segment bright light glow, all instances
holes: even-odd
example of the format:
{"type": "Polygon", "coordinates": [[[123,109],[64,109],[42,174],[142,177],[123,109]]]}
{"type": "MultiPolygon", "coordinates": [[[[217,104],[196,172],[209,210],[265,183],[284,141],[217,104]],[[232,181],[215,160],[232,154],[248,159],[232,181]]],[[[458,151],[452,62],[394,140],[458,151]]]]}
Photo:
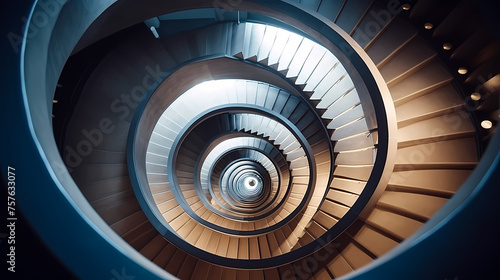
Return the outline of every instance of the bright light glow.
{"type": "Polygon", "coordinates": [[[481,123],[481,127],[485,129],[491,129],[492,127],[492,122],[488,120],[483,120],[481,123]]]}
{"type": "Polygon", "coordinates": [[[278,70],[281,70],[288,69],[291,61],[298,49],[301,43],[304,38],[301,36],[294,33],[290,33],[290,36],[284,49],[279,61],[279,65],[278,70]]]}
{"type": "Polygon", "coordinates": [[[159,35],[155,27],[153,26],[151,26],[150,29],[151,31],[155,37],[155,38],[159,38],[159,35]]]}
{"type": "Polygon", "coordinates": [[[468,72],[467,68],[463,67],[459,67],[461,68],[458,68],[458,73],[463,75],[467,73],[468,72]]]}
{"type": "Polygon", "coordinates": [[[475,92],[470,95],[471,99],[477,101],[481,99],[481,94],[477,92],[475,92]]]}
{"type": "Polygon", "coordinates": [[[269,56],[269,52],[270,52],[273,46],[274,42],[274,38],[276,37],[276,33],[278,32],[278,28],[271,26],[267,26],[266,28],[264,37],[261,43],[261,45],[257,55],[257,58],[259,61],[269,56]]]}
{"type": "Polygon", "coordinates": [[[433,24],[429,22],[428,22],[424,24],[424,28],[428,30],[432,29],[433,28],[433,24]]]}
{"type": "Polygon", "coordinates": [[[257,189],[258,186],[257,179],[253,177],[247,177],[244,181],[244,185],[247,190],[252,191],[256,189],[257,189]]]}
{"type": "MultiPolygon", "coordinates": [[[[237,147],[242,146],[252,146],[257,147],[261,145],[265,140],[260,140],[255,143],[256,139],[253,137],[235,137],[223,141],[213,148],[206,157],[203,161],[202,166],[201,184],[203,189],[208,189],[208,181],[206,177],[208,176],[210,167],[214,163],[218,156],[227,152],[237,147]]],[[[275,178],[272,187],[274,187],[277,183],[277,179],[278,174],[271,160],[265,155],[259,152],[260,153],[255,153],[251,160],[253,160],[265,167],[271,178],[275,178]]],[[[301,155],[305,155],[301,147],[300,149],[301,155]]],[[[221,187],[225,188],[224,181],[221,187]]]]}
{"type": "Polygon", "coordinates": [[[454,46],[450,43],[444,43],[443,45],[443,49],[446,50],[452,50],[450,49],[454,46]]]}
{"type": "Polygon", "coordinates": [[[402,5],[403,10],[409,10],[411,7],[411,5],[407,3],[402,5]]]}
{"type": "MultiPolygon", "coordinates": [[[[301,70],[313,47],[315,43],[310,40],[308,40],[304,39],[301,44],[297,50],[294,54],[292,59],[288,67],[287,68],[289,69],[286,76],[289,77],[294,77],[298,75],[301,70]]],[[[320,49],[325,49],[322,47],[320,47],[320,49]]],[[[318,55],[317,52],[316,55],[318,55]]]]}
{"type": "Polygon", "coordinates": [[[287,43],[291,33],[287,31],[282,29],[278,29],[276,36],[276,38],[273,46],[269,55],[269,65],[272,65],[278,62],[283,51],[287,43]]]}

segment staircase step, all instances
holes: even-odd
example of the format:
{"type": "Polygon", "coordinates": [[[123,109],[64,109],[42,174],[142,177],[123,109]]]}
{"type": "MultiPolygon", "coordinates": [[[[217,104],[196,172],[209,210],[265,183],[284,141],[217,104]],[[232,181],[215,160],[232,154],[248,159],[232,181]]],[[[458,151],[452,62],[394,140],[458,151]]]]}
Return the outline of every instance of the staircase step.
{"type": "Polygon", "coordinates": [[[270,51],[268,56],[269,58],[269,64],[272,65],[276,65],[275,70],[278,70],[278,67],[279,61],[284,50],[288,42],[291,33],[287,31],[280,29],[276,32],[276,37],[273,45],[270,51]]]}
{"type": "Polygon", "coordinates": [[[329,106],[342,96],[351,91],[354,87],[352,80],[347,76],[344,77],[344,78],[337,83],[333,85],[331,89],[324,95],[321,101],[316,108],[321,109],[328,109],[329,106]]]}
{"type": "Polygon", "coordinates": [[[325,0],[323,1],[321,1],[321,2],[317,11],[317,12],[321,14],[330,20],[334,22],[341,10],[344,5],[345,1],[325,0]]]}
{"type": "Polygon", "coordinates": [[[395,50],[396,51],[402,46],[406,44],[418,31],[407,21],[402,18],[403,17],[396,16],[390,23],[382,32],[379,36],[375,37],[371,43],[366,46],[367,53],[375,64],[378,65],[382,63],[385,59],[393,55],[395,50]]]}
{"type": "Polygon", "coordinates": [[[416,71],[430,61],[437,54],[428,45],[424,40],[419,37],[417,37],[408,44],[396,55],[383,66],[380,70],[389,87],[394,84],[396,84],[416,71]]]}
{"type": "Polygon", "coordinates": [[[340,112],[339,111],[337,116],[335,116],[330,120],[328,120],[329,122],[327,126],[328,129],[336,129],[363,117],[364,113],[363,109],[361,105],[356,105],[358,106],[351,107],[346,110],[340,112]]]}
{"type": "Polygon", "coordinates": [[[245,54],[246,58],[253,57],[255,58],[255,61],[257,61],[257,55],[266,31],[266,25],[256,24],[252,26],[251,32],[251,36],[249,41],[248,42],[249,46],[248,49],[248,53],[245,54]]]}
{"type": "Polygon", "coordinates": [[[393,85],[389,88],[395,104],[397,106],[435,90],[440,87],[450,83],[452,79],[451,75],[446,70],[438,61],[434,60],[416,72],[397,84],[393,85]]]}
{"type": "Polygon", "coordinates": [[[239,52],[234,55],[233,56],[239,59],[244,60],[244,57],[242,52],[239,52]]]}
{"type": "Polygon", "coordinates": [[[454,139],[463,137],[474,134],[474,128],[470,122],[466,113],[462,111],[456,111],[458,112],[453,112],[444,116],[421,121],[398,129],[398,146],[403,147],[409,144],[413,144],[434,142],[435,140],[444,139],[454,139]]]}
{"type": "Polygon", "coordinates": [[[396,107],[396,113],[399,125],[406,125],[415,121],[421,120],[423,116],[427,116],[445,110],[449,112],[456,111],[458,106],[463,106],[463,101],[455,90],[452,85],[446,85],[436,90],[396,107]]]}
{"type": "Polygon", "coordinates": [[[144,247],[139,251],[142,254],[147,258],[151,260],[155,258],[168,243],[164,238],[164,237],[159,234],[158,234],[144,247]]]}
{"type": "Polygon", "coordinates": [[[310,79],[311,75],[319,65],[325,56],[327,52],[327,50],[322,46],[318,44],[315,44],[312,49],[307,58],[303,64],[298,76],[296,83],[300,84],[304,84],[310,79]]]}
{"type": "Polygon", "coordinates": [[[347,74],[345,68],[339,63],[332,69],[330,71],[325,77],[318,85],[316,88],[314,88],[315,93],[311,96],[311,100],[322,100],[322,99],[331,89],[331,88],[343,79],[346,75],[347,74]]]}
{"type": "Polygon", "coordinates": [[[126,164],[82,164],[72,172],[72,176],[84,184],[100,181],[117,177],[123,177],[128,175],[128,170],[126,164]]]}
{"type": "Polygon", "coordinates": [[[284,69],[289,69],[291,63],[299,48],[300,47],[303,40],[303,37],[293,33],[290,33],[289,36],[287,43],[285,47],[280,55],[279,60],[279,65],[278,70],[280,71],[284,69]]]}
{"type": "Polygon", "coordinates": [[[379,229],[384,232],[401,240],[405,239],[412,235],[417,229],[421,227],[422,223],[418,221],[398,214],[381,208],[375,207],[371,212],[366,218],[364,222],[374,227],[379,229]]]}
{"type": "Polygon", "coordinates": [[[358,23],[358,22],[362,17],[368,9],[371,4],[372,0],[360,0],[358,1],[345,1],[341,11],[336,20],[335,23],[345,31],[348,33],[351,33],[353,29],[358,23]]]}
{"type": "Polygon", "coordinates": [[[411,218],[415,218],[420,221],[425,221],[432,217],[437,210],[441,208],[447,199],[439,197],[403,192],[394,192],[386,191],[381,197],[378,203],[378,205],[382,206],[387,209],[396,211],[399,213],[411,218]]]}
{"type": "Polygon", "coordinates": [[[439,164],[443,165],[450,164],[450,167],[459,164],[469,165],[471,163],[477,163],[478,155],[476,149],[470,149],[470,147],[474,147],[475,143],[475,139],[471,137],[469,138],[455,139],[412,146],[398,149],[398,155],[396,160],[396,164],[439,164]],[[457,151],[462,151],[459,153],[455,152],[457,151]]]}
{"type": "Polygon", "coordinates": [[[450,169],[450,166],[442,166],[438,169],[417,169],[413,170],[408,166],[401,170],[396,170],[388,185],[389,190],[394,191],[419,194],[444,198],[450,198],[459,188],[472,172],[472,169],[450,169]],[[455,176],[453,177],[445,177],[447,176],[455,176]],[[428,181],[432,181],[431,185],[428,181]]]}
{"type": "Polygon", "coordinates": [[[379,2],[374,0],[371,5],[364,15],[355,28],[352,32],[351,37],[364,49],[372,40],[376,36],[383,30],[392,19],[393,17],[387,9],[386,3],[379,2]]]}
{"type": "Polygon", "coordinates": [[[254,55],[252,56],[248,57],[245,59],[253,62],[257,62],[258,60],[256,55],[254,55]]]}
{"type": "Polygon", "coordinates": [[[333,141],[338,141],[342,139],[360,134],[368,131],[368,128],[366,123],[364,119],[361,119],[354,122],[344,126],[334,131],[334,132],[331,139],[333,141]]]}
{"type": "Polygon", "coordinates": [[[181,266],[179,272],[175,275],[180,279],[189,279],[194,275],[194,271],[193,270],[195,269],[196,265],[197,258],[194,257],[190,255],[186,254],[186,256],[181,266]]]}
{"type": "Polygon", "coordinates": [[[372,164],[374,163],[375,151],[371,149],[366,149],[368,150],[361,150],[349,152],[343,152],[338,154],[335,159],[335,163],[341,165],[367,165],[372,164]]]}
{"type": "Polygon", "coordinates": [[[257,56],[259,61],[264,60],[268,60],[271,50],[275,42],[277,33],[278,32],[278,28],[271,26],[267,25],[269,26],[266,26],[265,33],[261,44],[259,48],[257,56]]]}
{"type": "Polygon", "coordinates": [[[336,67],[338,63],[340,63],[334,55],[327,51],[322,58],[320,62],[319,62],[314,70],[304,83],[307,83],[307,86],[303,89],[306,90],[313,91],[318,85],[326,76],[326,75],[336,67]]]}
{"type": "Polygon", "coordinates": [[[268,66],[269,61],[268,58],[264,58],[264,59],[258,61],[258,63],[264,65],[264,66],[268,66]]]}
{"type": "Polygon", "coordinates": [[[395,240],[384,232],[382,232],[368,225],[358,221],[353,226],[348,229],[348,234],[359,244],[373,254],[378,257],[386,253],[399,244],[399,242],[395,240]]]}
{"type": "Polygon", "coordinates": [[[368,179],[371,173],[373,166],[349,166],[337,165],[334,171],[334,175],[340,178],[355,180],[364,181],[368,181],[368,179]]]}
{"type": "Polygon", "coordinates": [[[334,103],[330,105],[323,115],[320,117],[327,119],[332,119],[338,116],[339,112],[341,113],[346,112],[352,108],[356,107],[354,106],[360,107],[360,102],[358,94],[356,90],[357,89],[352,89],[344,95],[337,99],[334,103]]]}

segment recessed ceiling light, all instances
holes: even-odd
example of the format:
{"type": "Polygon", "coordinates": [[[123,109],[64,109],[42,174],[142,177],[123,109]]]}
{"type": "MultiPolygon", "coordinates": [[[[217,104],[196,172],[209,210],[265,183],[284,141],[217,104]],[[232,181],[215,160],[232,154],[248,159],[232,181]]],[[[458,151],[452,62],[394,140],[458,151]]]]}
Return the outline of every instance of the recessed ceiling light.
{"type": "Polygon", "coordinates": [[[253,176],[245,178],[244,183],[245,188],[249,191],[253,191],[257,189],[258,185],[257,183],[257,179],[254,177],[253,176]]]}
{"type": "Polygon", "coordinates": [[[409,10],[411,7],[411,5],[407,3],[402,5],[403,10],[409,10]]]}
{"type": "Polygon", "coordinates": [[[443,49],[445,50],[449,50],[454,46],[450,43],[444,43],[443,45],[443,49]]]}
{"type": "Polygon", "coordinates": [[[433,28],[433,24],[429,22],[428,22],[424,24],[424,28],[428,30],[432,29],[433,28]]]}
{"type": "Polygon", "coordinates": [[[481,99],[481,94],[477,92],[475,92],[470,95],[471,99],[476,101],[481,99]]]}
{"type": "Polygon", "coordinates": [[[463,67],[459,67],[458,69],[458,73],[463,75],[467,73],[468,72],[467,68],[463,67]]]}
{"type": "Polygon", "coordinates": [[[154,37],[158,39],[159,37],[159,35],[155,27],[156,26],[151,26],[150,29],[154,36],[154,37]]]}
{"type": "Polygon", "coordinates": [[[492,122],[488,120],[483,120],[481,123],[481,127],[485,129],[491,129],[492,127],[492,122]]]}
{"type": "Polygon", "coordinates": [[[55,100],[54,98],[53,102],[54,104],[59,102],[57,101],[59,100],[55,100]]]}

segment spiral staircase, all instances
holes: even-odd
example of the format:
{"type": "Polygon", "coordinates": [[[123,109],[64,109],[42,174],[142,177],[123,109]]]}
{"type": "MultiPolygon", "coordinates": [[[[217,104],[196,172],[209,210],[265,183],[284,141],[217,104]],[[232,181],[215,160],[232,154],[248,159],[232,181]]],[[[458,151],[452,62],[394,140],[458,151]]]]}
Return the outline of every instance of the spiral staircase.
{"type": "MultiPolygon", "coordinates": [[[[171,3],[124,1],[92,1],[50,2],[57,12],[21,47],[21,67],[15,58],[10,60],[22,73],[9,88],[23,94],[10,102],[27,110],[13,113],[24,124],[14,131],[36,158],[25,152],[16,159],[7,151],[7,159],[20,170],[32,170],[34,174],[17,178],[19,206],[36,232],[61,261],[79,278],[109,279],[120,275],[148,279],[374,279],[479,277],[492,272],[492,259],[479,256],[483,271],[472,261],[458,258],[459,244],[483,237],[488,241],[464,250],[470,254],[499,247],[493,237],[498,228],[491,225],[498,174],[498,137],[494,118],[492,128],[486,132],[477,121],[498,114],[498,59],[500,55],[498,44],[485,29],[477,32],[464,28],[462,37],[456,34],[457,19],[467,12],[472,14],[469,24],[483,25],[472,20],[480,12],[472,0],[443,5],[424,0],[399,3],[388,1],[215,1],[191,1],[171,3]],[[469,75],[454,74],[456,63],[468,66],[469,75]],[[454,39],[452,53],[435,47],[454,39]],[[44,187],[30,189],[20,187],[36,182],[44,187]],[[435,23],[431,29],[420,27],[421,21],[435,23]],[[65,226],[56,232],[50,229],[64,221],[65,226]],[[95,269],[89,270],[82,263],[90,262],[95,269]],[[477,55],[469,53],[475,48],[482,49],[477,55]],[[471,89],[481,97],[469,96],[471,89]],[[468,262],[471,270],[460,266],[468,262]]],[[[30,16],[33,21],[47,9],[47,2],[36,2],[30,16]]],[[[26,14],[31,5],[17,5],[15,11],[26,14]]]]}

